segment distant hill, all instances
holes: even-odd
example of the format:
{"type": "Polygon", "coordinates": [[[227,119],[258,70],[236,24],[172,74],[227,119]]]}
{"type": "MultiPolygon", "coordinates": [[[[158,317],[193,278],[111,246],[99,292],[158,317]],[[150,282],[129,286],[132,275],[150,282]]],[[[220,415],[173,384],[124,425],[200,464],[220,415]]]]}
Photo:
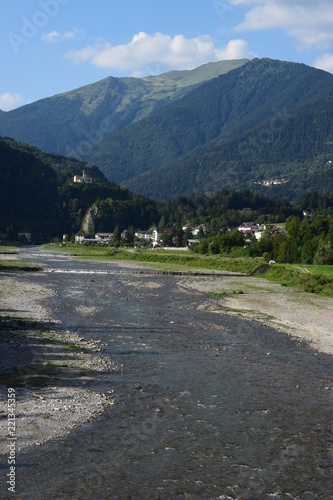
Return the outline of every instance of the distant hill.
{"type": "Polygon", "coordinates": [[[9,137],[4,137],[2,140],[2,145],[6,144],[8,146],[13,150],[15,150],[21,153],[26,153],[33,156],[49,167],[53,169],[56,174],[58,179],[60,182],[68,178],[73,178],[74,175],[81,175],[84,169],[90,177],[103,183],[108,183],[107,179],[98,167],[76,159],[75,158],[67,157],[60,155],[47,153],[40,150],[36,147],[25,143],[20,143],[9,137]]]}
{"type": "Polygon", "coordinates": [[[316,188],[320,191],[332,189],[332,170],[328,162],[333,154],[332,106],[333,100],[333,75],[301,64],[256,59],[226,74],[210,80],[149,117],[104,140],[90,155],[90,161],[98,164],[107,177],[127,185],[131,190],[160,199],[196,191],[212,192],[221,188],[238,189],[249,187],[261,190],[262,186],[253,182],[278,177],[286,178],[288,182],[279,186],[277,193],[293,197],[296,192],[316,188]]]}
{"type": "Polygon", "coordinates": [[[240,60],[210,63],[189,71],[174,71],[155,76],[151,76],[144,78],[117,78],[109,77],[95,83],[61,94],[35,102],[5,113],[0,113],[0,135],[12,137],[18,141],[28,143],[48,152],[74,156],[79,159],[86,160],[93,149],[97,147],[102,140],[137,121],[147,117],[171,102],[180,98],[191,90],[204,82],[234,69],[248,61],[244,59],[240,60]]]}
{"type": "Polygon", "coordinates": [[[96,220],[96,231],[101,230],[112,232],[117,224],[121,230],[133,225],[145,227],[151,225],[158,217],[157,208],[154,202],[143,197],[134,195],[121,186],[108,182],[97,167],[58,155],[45,154],[34,147],[18,143],[8,138],[0,138],[0,233],[6,233],[13,237],[23,229],[31,231],[34,241],[45,241],[56,236],[62,237],[63,232],[72,235],[80,229],[85,215],[92,205],[98,206],[98,216],[96,220]],[[92,178],[92,182],[79,184],[73,182],[73,174],[81,174],[83,167],[92,178]]]}

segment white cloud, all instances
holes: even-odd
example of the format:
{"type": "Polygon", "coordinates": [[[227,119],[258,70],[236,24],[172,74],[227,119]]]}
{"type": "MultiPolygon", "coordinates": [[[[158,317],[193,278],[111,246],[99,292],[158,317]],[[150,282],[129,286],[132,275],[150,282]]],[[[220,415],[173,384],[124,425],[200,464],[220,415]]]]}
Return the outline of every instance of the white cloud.
{"type": "Polygon", "coordinates": [[[13,109],[18,107],[23,104],[23,99],[21,95],[16,93],[12,93],[6,92],[7,93],[0,94],[0,109],[4,111],[9,111],[13,109]]]}
{"type": "Polygon", "coordinates": [[[225,48],[217,50],[218,60],[230,60],[235,59],[250,58],[257,57],[257,54],[253,53],[250,49],[247,42],[241,39],[234,39],[236,40],[231,40],[225,48]]]}
{"type": "Polygon", "coordinates": [[[47,43],[56,43],[65,40],[74,39],[79,34],[85,32],[76,28],[75,28],[71,31],[65,32],[66,33],[61,33],[57,31],[56,30],[42,35],[42,40],[46,42],[47,43]]]}
{"type": "Polygon", "coordinates": [[[237,5],[249,5],[250,9],[243,22],[234,28],[234,31],[240,32],[250,30],[282,29],[298,40],[301,49],[308,49],[313,48],[322,49],[329,48],[333,43],[333,4],[330,0],[243,0],[237,5]]]}
{"type": "Polygon", "coordinates": [[[135,75],[139,72],[149,73],[152,66],[162,67],[162,69],[191,69],[208,62],[224,59],[251,58],[255,55],[244,40],[231,40],[227,46],[222,48],[216,47],[214,39],[206,34],[194,38],[188,39],[181,35],[172,36],[160,33],[150,34],[140,32],[127,44],[113,46],[103,39],[98,39],[94,46],[90,46],[78,51],[70,51],[66,53],[65,57],[75,63],[89,62],[98,67],[113,70],[130,72],[135,75]]]}
{"type": "Polygon", "coordinates": [[[333,54],[331,53],[326,53],[316,59],[313,65],[316,69],[321,69],[328,72],[333,73],[333,54]]]}

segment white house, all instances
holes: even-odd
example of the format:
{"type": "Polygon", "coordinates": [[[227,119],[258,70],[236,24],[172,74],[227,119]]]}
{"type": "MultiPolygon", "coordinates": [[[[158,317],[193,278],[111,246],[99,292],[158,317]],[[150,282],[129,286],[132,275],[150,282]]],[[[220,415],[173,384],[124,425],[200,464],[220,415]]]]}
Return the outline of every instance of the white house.
{"type": "Polygon", "coordinates": [[[159,240],[160,234],[158,230],[156,229],[155,228],[152,232],[152,238],[153,242],[157,243],[159,240]]]}
{"type": "Polygon", "coordinates": [[[76,233],[75,238],[75,243],[83,243],[81,242],[85,239],[85,235],[84,233],[80,231],[81,232],[76,233]]]}
{"type": "Polygon", "coordinates": [[[136,233],[135,231],[135,236],[139,239],[147,240],[151,240],[152,238],[152,231],[137,231],[136,233]]]}
{"type": "Polygon", "coordinates": [[[266,230],[262,230],[260,229],[254,232],[254,237],[255,235],[256,240],[260,241],[264,235],[265,231],[266,230]]]}
{"type": "Polygon", "coordinates": [[[96,233],[95,236],[95,240],[96,238],[97,242],[111,242],[113,238],[113,233],[96,233]]]}
{"type": "Polygon", "coordinates": [[[259,227],[259,225],[258,225],[253,222],[244,222],[238,227],[238,231],[244,234],[250,234],[256,231],[259,227]]]}

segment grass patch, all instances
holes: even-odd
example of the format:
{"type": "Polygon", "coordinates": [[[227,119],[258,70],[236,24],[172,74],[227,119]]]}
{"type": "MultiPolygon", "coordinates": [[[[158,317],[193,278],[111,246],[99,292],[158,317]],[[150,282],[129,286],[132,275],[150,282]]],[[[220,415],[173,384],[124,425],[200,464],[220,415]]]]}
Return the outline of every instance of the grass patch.
{"type": "Polygon", "coordinates": [[[10,245],[6,245],[2,244],[1,246],[0,244],[0,254],[16,254],[18,251],[18,247],[10,245]]]}
{"type": "Polygon", "coordinates": [[[69,350],[77,352],[85,352],[86,350],[86,349],[78,345],[74,344],[63,344],[63,347],[69,350]]]}
{"type": "Polygon", "coordinates": [[[301,265],[303,268],[307,269],[310,273],[328,275],[333,276],[333,265],[301,265]]]}
{"type": "Polygon", "coordinates": [[[52,383],[63,373],[66,378],[70,372],[68,368],[76,358],[75,353],[82,352],[87,352],[85,348],[73,342],[67,341],[63,338],[63,334],[57,339],[57,332],[49,329],[49,325],[10,316],[4,317],[0,315],[0,349],[9,347],[8,353],[0,370],[0,385],[16,387],[24,387],[28,385],[35,387],[44,387],[52,383]],[[37,360],[35,363],[31,362],[31,353],[36,352],[37,360]],[[15,350],[9,346],[15,340],[15,350]]]}
{"type": "Polygon", "coordinates": [[[311,293],[319,294],[323,296],[329,297],[333,297],[333,276],[326,276],[322,274],[309,274],[311,275],[302,276],[301,279],[300,286],[303,291],[311,293]]]}
{"type": "Polygon", "coordinates": [[[1,270],[8,271],[17,271],[21,270],[28,271],[37,271],[41,269],[41,267],[36,265],[36,264],[28,262],[16,260],[0,260],[0,272],[1,270]]]}
{"type": "MultiPolygon", "coordinates": [[[[312,293],[328,297],[333,297],[333,277],[329,269],[327,274],[324,274],[324,269],[320,269],[320,273],[314,273],[314,269],[313,269],[311,274],[306,274],[295,266],[276,265],[269,270],[263,277],[268,280],[288,287],[296,288],[308,293],[312,293]]],[[[317,266],[310,266],[314,268],[317,266]]],[[[318,266],[324,268],[325,266],[318,266]]],[[[331,268],[333,266],[326,266],[331,268]]]]}
{"type": "Polygon", "coordinates": [[[69,254],[73,256],[95,258],[104,258],[108,257],[109,253],[114,250],[109,247],[99,244],[89,245],[87,246],[85,245],[66,243],[66,245],[51,243],[43,245],[43,249],[50,251],[64,253],[69,254]]]}

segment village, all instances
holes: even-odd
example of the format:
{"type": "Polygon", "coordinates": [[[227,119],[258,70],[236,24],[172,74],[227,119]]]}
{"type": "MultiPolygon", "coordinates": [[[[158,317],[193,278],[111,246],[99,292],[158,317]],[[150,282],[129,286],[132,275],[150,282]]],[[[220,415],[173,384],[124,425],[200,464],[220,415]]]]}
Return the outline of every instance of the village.
{"type": "MultiPolygon", "coordinates": [[[[172,236],[174,229],[169,227],[159,229],[154,226],[147,230],[137,230],[135,233],[135,248],[146,247],[156,249],[160,248],[171,249],[181,249],[188,250],[191,246],[199,244],[201,238],[205,237],[206,233],[206,224],[201,224],[194,227],[188,224],[181,227],[184,235],[184,240],[185,245],[179,246],[176,236],[172,236]]],[[[238,232],[242,233],[244,237],[244,245],[249,244],[254,241],[260,241],[266,233],[272,236],[281,233],[286,232],[283,225],[271,225],[269,226],[252,222],[244,222],[236,228],[238,232]]],[[[102,244],[104,245],[113,244],[114,233],[110,232],[97,232],[93,238],[86,237],[85,232],[79,231],[75,236],[75,243],[88,245],[93,244],[102,244]]],[[[120,233],[121,242],[126,246],[128,239],[127,230],[120,233]]],[[[66,241],[68,235],[64,235],[64,241],[66,241]]],[[[228,228],[228,232],[232,231],[232,228],[228,228]]]]}

